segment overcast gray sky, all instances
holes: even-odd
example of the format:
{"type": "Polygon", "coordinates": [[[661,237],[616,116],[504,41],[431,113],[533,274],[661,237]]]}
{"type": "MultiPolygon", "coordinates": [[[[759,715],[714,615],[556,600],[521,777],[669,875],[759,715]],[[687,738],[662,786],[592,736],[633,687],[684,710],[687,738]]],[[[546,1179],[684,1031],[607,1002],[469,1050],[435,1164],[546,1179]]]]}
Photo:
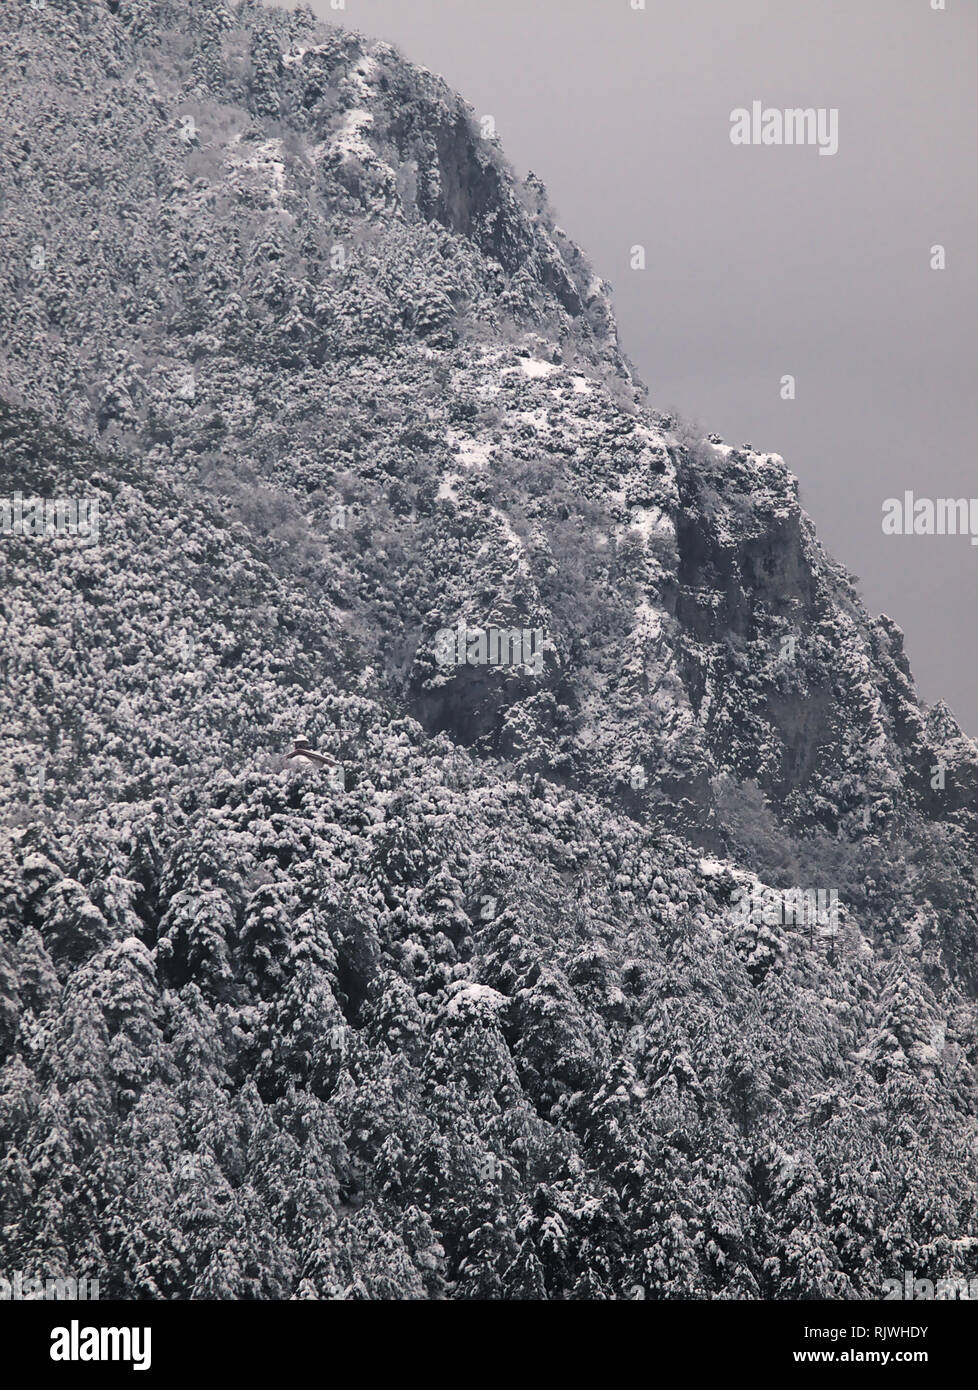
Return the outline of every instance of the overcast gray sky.
{"type": "Polygon", "coordinates": [[[801,480],[802,498],[829,550],[860,578],[865,602],[900,623],[923,698],[946,698],[968,731],[978,736],[978,550],[964,537],[884,537],[881,502],[910,488],[922,497],[978,496],[975,327],[978,304],[976,150],[978,11],[976,0],[947,0],[943,12],[922,0],[650,0],[642,12],[623,0],[350,0],[344,11],[310,0],[317,15],[396,43],[410,59],[440,73],[483,115],[493,115],[504,150],[521,174],[532,168],[545,182],[562,225],[614,287],[622,341],[660,408],[677,409],[728,439],[781,453],[801,480]],[[824,157],[813,147],[737,147],[730,142],[730,113],[758,99],[767,107],[839,108],[839,153],[824,157]],[[629,249],[638,242],[648,248],[645,272],[629,269],[629,249]],[[947,269],[931,270],[930,247],[946,246],[947,269]],[[796,400],[780,399],[783,375],[796,376],[796,400]]]}

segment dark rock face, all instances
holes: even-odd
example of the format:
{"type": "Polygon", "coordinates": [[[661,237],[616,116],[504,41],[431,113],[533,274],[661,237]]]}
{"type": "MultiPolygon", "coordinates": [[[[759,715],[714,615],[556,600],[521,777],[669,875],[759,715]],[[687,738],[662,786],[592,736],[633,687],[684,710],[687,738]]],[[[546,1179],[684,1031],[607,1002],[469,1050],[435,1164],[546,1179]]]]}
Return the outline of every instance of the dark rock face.
{"type": "Polygon", "coordinates": [[[0,849],[0,1197],[13,1268],[35,1258],[100,1277],[103,1297],[621,1298],[638,1283],[650,1297],[873,1297],[902,1266],[952,1273],[972,1226],[978,960],[974,858],[978,755],[945,706],[919,703],[897,625],[865,612],[851,578],[823,552],[781,458],[697,435],[651,408],[620,350],[608,290],[554,222],[539,178],[519,183],[461,98],[387,46],[315,25],[310,16],[212,0],[67,0],[37,13],[16,2],[0,10],[0,39],[10,59],[0,131],[0,494],[97,502],[100,538],[0,535],[4,824],[0,849]],[[438,632],[463,624],[543,634],[537,665],[440,664],[438,632]],[[839,911],[808,922],[743,906],[786,890],[837,892],[839,911]],[[343,766],[339,784],[283,761],[297,732],[343,766]]]}

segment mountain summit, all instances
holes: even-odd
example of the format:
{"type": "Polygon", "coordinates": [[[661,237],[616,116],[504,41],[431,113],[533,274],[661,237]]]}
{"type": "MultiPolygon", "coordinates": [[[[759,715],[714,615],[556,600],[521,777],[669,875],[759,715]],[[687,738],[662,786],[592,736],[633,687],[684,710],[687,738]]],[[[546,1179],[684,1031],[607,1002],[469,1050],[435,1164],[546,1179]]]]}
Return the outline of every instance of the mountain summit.
{"type": "Polygon", "coordinates": [[[98,538],[12,519],[0,535],[4,828],[0,849],[0,1200],[11,1268],[98,1277],[103,1298],[872,1298],[907,1266],[933,1277],[966,1273],[974,1240],[977,751],[945,706],[919,702],[896,623],[866,613],[851,577],[823,551],[781,456],[723,442],[653,409],[619,342],[608,288],[556,223],[540,179],[517,180],[485,125],[445,84],[386,45],[246,0],[7,0],[0,17],[7,67],[0,124],[0,469],[3,498],[85,500],[98,538]],[[286,757],[300,728],[343,775],[286,757]]]}

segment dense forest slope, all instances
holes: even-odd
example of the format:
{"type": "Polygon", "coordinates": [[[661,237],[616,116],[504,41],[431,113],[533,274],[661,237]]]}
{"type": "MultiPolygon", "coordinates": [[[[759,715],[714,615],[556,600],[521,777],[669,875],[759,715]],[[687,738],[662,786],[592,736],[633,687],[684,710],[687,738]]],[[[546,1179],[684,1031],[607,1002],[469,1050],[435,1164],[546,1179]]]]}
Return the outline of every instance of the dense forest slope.
{"type": "Polygon", "coordinates": [[[68,537],[0,536],[4,825],[0,834],[0,1266],[99,1277],[103,1297],[518,1298],[874,1298],[894,1275],[974,1273],[978,953],[974,859],[978,753],[946,708],[920,704],[895,623],[866,613],[850,577],[823,552],[781,457],[723,443],[652,409],[618,342],[608,290],[554,221],[539,179],[517,180],[466,104],[391,48],[295,14],[218,0],[8,0],[0,14],[5,62],[0,133],[0,494],[98,500],[99,544],[68,537]],[[439,634],[458,625],[540,633],[540,661],[499,667],[439,660],[439,634]],[[839,918],[805,926],[743,903],[777,900],[770,888],[836,891],[839,918]],[[343,788],[284,759],[297,733],[343,762],[343,788]]]}

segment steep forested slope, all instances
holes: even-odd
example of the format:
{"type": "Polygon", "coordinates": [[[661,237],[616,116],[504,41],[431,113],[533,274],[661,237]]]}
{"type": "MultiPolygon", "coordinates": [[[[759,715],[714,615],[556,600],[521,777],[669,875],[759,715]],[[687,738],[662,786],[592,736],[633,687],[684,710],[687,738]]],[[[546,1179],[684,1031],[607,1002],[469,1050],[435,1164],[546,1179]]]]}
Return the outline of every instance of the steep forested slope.
{"type": "Polygon", "coordinates": [[[291,14],[213,0],[73,0],[37,11],[17,0],[2,9],[0,455],[4,493],[99,500],[100,539],[0,537],[4,826],[0,875],[0,1245],[11,1269],[96,1274],[104,1296],[620,1298],[873,1296],[899,1270],[969,1271],[975,1226],[975,751],[947,710],[919,704],[896,625],[867,615],[848,576],[823,553],[781,458],[696,434],[651,408],[619,347],[607,291],[553,220],[539,179],[518,183],[460,98],[391,49],[291,14]],[[463,623],[543,632],[541,669],[439,664],[436,633],[463,623]],[[745,888],[837,889],[841,922],[829,935],[741,912],[745,888]],[[283,760],[297,732],[343,761],[345,790],[283,760]]]}

